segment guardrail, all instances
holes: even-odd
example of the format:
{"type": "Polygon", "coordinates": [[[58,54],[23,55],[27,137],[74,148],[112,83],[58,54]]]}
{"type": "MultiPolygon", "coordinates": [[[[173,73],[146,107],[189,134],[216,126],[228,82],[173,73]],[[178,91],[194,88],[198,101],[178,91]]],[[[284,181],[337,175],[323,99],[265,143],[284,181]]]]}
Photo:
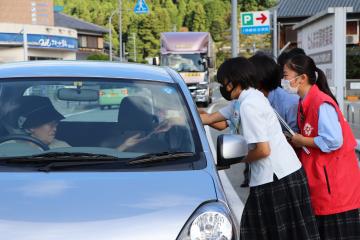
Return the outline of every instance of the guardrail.
{"type": "Polygon", "coordinates": [[[350,110],[351,112],[351,123],[354,123],[355,117],[355,109],[354,107],[350,102],[347,106],[346,118],[349,123],[350,121],[350,110]]]}

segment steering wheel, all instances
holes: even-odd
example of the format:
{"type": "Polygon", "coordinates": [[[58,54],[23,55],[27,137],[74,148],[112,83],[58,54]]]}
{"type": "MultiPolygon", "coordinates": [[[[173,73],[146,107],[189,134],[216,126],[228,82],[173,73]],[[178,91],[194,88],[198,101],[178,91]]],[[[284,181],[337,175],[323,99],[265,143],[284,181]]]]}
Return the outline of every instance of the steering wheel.
{"type": "Polygon", "coordinates": [[[13,140],[20,140],[27,141],[33,143],[38,146],[43,150],[45,151],[49,150],[49,147],[41,141],[38,139],[28,135],[17,134],[13,134],[11,135],[10,135],[0,138],[0,144],[4,142],[10,141],[13,140]]]}

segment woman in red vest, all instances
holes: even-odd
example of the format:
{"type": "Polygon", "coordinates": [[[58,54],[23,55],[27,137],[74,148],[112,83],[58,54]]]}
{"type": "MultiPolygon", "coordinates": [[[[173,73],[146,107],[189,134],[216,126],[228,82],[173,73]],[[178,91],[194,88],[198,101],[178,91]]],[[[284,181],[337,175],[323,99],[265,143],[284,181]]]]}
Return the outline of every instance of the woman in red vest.
{"type": "Polygon", "coordinates": [[[283,87],[290,92],[296,93],[301,97],[298,109],[298,122],[300,133],[293,136],[292,141],[296,147],[307,147],[310,153],[300,150],[300,159],[307,174],[312,204],[316,217],[321,239],[332,240],[351,239],[360,240],[360,218],[359,214],[360,202],[360,172],[358,160],[355,153],[356,141],[349,125],[344,118],[339,108],[336,100],[329,87],[324,73],[318,68],[310,57],[303,55],[298,55],[289,60],[284,67],[284,76],[283,87]]]}

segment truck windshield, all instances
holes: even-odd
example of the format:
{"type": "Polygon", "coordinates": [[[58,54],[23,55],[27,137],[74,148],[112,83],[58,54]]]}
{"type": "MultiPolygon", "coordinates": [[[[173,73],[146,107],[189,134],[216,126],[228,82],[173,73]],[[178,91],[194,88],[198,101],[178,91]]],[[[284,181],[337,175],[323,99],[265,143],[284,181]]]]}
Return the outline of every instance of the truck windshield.
{"type": "Polygon", "coordinates": [[[170,54],[168,55],[163,55],[162,58],[162,65],[164,66],[168,66],[179,72],[203,72],[205,71],[204,66],[202,62],[202,56],[199,54],[170,54]]]}

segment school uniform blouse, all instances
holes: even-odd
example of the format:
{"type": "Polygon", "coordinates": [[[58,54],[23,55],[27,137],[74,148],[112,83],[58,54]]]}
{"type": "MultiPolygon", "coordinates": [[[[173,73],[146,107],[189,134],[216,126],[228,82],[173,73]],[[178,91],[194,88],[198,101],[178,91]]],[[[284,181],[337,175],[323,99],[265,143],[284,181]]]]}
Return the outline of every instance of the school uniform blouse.
{"type": "Polygon", "coordinates": [[[273,182],[274,173],[278,179],[280,179],[287,176],[301,168],[301,164],[294,151],[287,141],[283,133],[279,122],[274,111],[266,97],[259,91],[251,88],[250,88],[247,90],[243,90],[240,95],[238,100],[239,106],[236,110],[236,107],[231,114],[223,109],[219,111],[226,119],[230,119],[238,114],[240,116],[239,120],[243,135],[249,145],[261,142],[268,142],[271,150],[270,155],[267,157],[250,163],[251,174],[250,179],[250,187],[273,182]]]}
{"type": "Polygon", "coordinates": [[[334,107],[327,103],[323,103],[325,104],[320,105],[319,113],[318,128],[318,136],[314,138],[315,144],[319,147],[322,152],[329,152],[334,151],[338,149],[342,146],[343,142],[342,130],[338,118],[338,116],[334,107]]]}
{"type": "Polygon", "coordinates": [[[291,128],[294,132],[299,132],[298,126],[297,123],[297,113],[298,109],[299,97],[297,94],[290,94],[280,87],[277,87],[277,88],[269,92],[268,97],[268,99],[271,105],[279,114],[291,128]]]}

